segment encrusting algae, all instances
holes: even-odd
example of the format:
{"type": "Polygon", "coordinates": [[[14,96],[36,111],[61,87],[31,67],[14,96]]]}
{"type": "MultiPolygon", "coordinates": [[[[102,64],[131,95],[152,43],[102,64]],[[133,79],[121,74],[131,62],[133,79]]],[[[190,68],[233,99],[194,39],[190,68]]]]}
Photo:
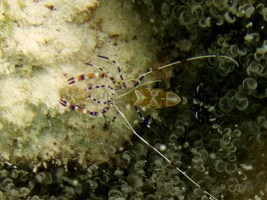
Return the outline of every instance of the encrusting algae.
{"type": "MultiPolygon", "coordinates": [[[[59,103],[62,97],[68,97],[75,102],[75,97],[88,104],[91,110],[102,111],[102,107],[85,98],[85,84],[77,84],[71,88],[67,83],[67,79],[74,75],[91,71],[100,71],[95,68],[88,67],[87,63],[91,63],[108,71],[118,78],[117,65],[99,58],[96,55],[104,55],[116,60],[121,69],[125,79],[130,79],[142,72],[154,61],[152,47],[154,46],[147,41],[149,29],[141,23],[141,18],[133,9],[131,4],[117,4],[111,1],[101,3],[93,1],[5,1],[1,1],[1,65],[0,72],[1,78],[0,82],[1,88],[0,96],[1,106],[1,141],[5,142],[0,146],[2,160],[10,162],[15,164],[18,160],[23,160],[33,166],[41,161],[52,161],[60,165],[66,164],[71,160],[76,160],[81,166],[85,167],[92,162],[100,163],[109,159],[131,135],[129,130],[125,128],[123,120],[118,117],[113,125],[106,128],[106,120],[102,117],[92,117],[66,111],[59,103]],[[139,39],[134,39],[134,35],[138,35],[139,39]],[[134,15],[135,20],[131,20],[134,15]]],[[[110,85],[110,79],[94,80],[88,84],[101,85],[110,85]]],[[[95,97],[104,96],[106,91],[94,89],[95,97]]],[[[118,113],[110,108],[108,115],[114,117],[118,113]]],[[[135,113],[128,113],[128,117],[138,119],[135,113]]]]}

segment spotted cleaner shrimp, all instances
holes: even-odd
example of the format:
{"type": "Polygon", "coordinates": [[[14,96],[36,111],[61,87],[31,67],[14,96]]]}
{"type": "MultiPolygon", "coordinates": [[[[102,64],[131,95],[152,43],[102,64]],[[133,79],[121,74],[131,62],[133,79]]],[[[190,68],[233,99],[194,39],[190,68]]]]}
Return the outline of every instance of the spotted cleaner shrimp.
{"type": "MultiPolygon", "coordinates": [[[[139,108],[157,108],[155,109],[175,106],[178,104],[187,104],[187,98],[183,96],[181,98],[178,94],[158,88],[148,87],[161,80],[149,81],[141,83],[147,75],[182,63],[200,59],[221,57],[220,58],[229,60],[239,66],[236,60],[230,57],[222,55],[219,56],[215,55],[206,55],[202,56],[199,56],[186,59],[183,61],[178,61],[159,67],[154,70],[149,70],[130,80],[124,80],[120,67],[117,68],[120,80],[116,80],[111,73],[100,67],[95,67],[101,72],[90,72],[86,74],[82,74],[68,79],[68,83],[71,85],[81,81],[87,81],[85,80],[108,78],[112,82],[112,86],[108,85],[92,85],[87,88],[88,91],[92,91],[99,88],[106,88],[111,91],[110,97],[105,97],[105,101],[101,101],[93,96],[91,93],[87,95],[87,98],[98,104],[103,105],[103,109],[99,111],[90,110],[83,106],[69,103],[68,101],[62,98],[60,104],[68,109],[83,113],[92,116],[102,116],[110,123],[114,123],[116,119],[116,115],[109,121],[106,116],[108,110],[113,106],[125,121],[127,127],[143,142],[152,149],[170,164],[172,164],[172,162],[158,150],[152,146],[136,132],[124,114],[118,106],[116,101],[126,98],[127,103],[128,103],[134,107],[139,116],[149,129],[150,123],[149,117],[144,117],[139,108]],[[134,82],[131,87],[127,86],[129,82],[134,82]],[[123,91],[120,95],[118,91],[123,91]]],[[[198,188],[202,188],[197,183],[178,167],[174,167],[198,188]]],[[[217,200],[213,195],[206,191],[202,191],[212,199],[217,200]]],[[[98,55],[98,57],[112,61],[115,65],[117,61],[111,60],[107,57],[98,55]]],[[[92,64],[88,64],[86,65],[93,66],[92,64]]]]}

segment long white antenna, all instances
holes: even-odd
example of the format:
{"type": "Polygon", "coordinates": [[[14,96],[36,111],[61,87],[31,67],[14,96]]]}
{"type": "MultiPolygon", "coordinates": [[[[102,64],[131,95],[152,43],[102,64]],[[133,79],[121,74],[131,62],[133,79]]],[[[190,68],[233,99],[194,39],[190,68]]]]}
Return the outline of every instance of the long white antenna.
{"type": "MultiPolygon", "coordinates": [[[[114,106],[120,114],[124,119],[125,120],[127,125],[138,138],[148,146],[154,150],[156,152],[169,163],[172,164],[170,160],[166,157],[159,151],[154,147],[152,146],[144,139],[132,128],[131,124],[130,124],[125,116],[117,106],[114,101],[113,104],[114,106]]],[[[196,182],[183,172],[180,168],[176,167],[177,170],[181,173],[196,186],[196,187],[201,188],[196,182]]],[[[216,198],[206,191],[203,192],[210,196],[213,200],[217,200],[216,198]]]]}
{"type": "Polygon", "coordinates": [[[214,58],[219,57],[230,60],[231,61],[235,63],[238,68],[239,66],[238,62],[234,59],[228,56],[222,55],[204,55],[202,56],[198,56],[186,59],[183,61],[177,61],[163,66],[156,68],[158,69],[153,70],[149,70],[149,71],[138,76],[138,77],[145,76],[155,71],[155,70],[159,70],[170,67],[171,66],[181,64],[182,62],[186,62],[196,60],[208,58],[214,58]]]}

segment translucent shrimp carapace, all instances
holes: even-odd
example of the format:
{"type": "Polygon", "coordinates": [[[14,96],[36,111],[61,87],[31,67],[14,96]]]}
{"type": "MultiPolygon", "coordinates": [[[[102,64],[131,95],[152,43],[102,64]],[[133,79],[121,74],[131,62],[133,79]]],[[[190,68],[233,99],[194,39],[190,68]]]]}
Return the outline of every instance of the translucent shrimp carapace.
{"type": "Polygon", "coordinates": [[[180,103],[185,104],[186,104],[187,100],[187,98],[186,97],[182,97],[182,98],[176,94],[172,92],[163,90],[164,89],[150,88],[137,88],[139,89],[135,89],[129,93],[130,98],[129,98],[133,105],[138,107],[155,108],[161,108],[174,106],[180,103]]]}

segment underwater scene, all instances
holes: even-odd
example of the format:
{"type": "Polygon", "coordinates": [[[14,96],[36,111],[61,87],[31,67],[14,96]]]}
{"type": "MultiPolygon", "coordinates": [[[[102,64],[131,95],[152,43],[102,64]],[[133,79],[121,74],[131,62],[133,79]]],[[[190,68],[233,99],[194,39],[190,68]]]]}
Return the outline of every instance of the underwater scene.
{"type": "Polygon", "coordinates": [[[267,200],[267,13],[267,1],[238,0],[55,0],[0,0],[0,183],[0,200],[26,199],[31,200],[66,200],[70,199],[91,200],[267,200]]]}

